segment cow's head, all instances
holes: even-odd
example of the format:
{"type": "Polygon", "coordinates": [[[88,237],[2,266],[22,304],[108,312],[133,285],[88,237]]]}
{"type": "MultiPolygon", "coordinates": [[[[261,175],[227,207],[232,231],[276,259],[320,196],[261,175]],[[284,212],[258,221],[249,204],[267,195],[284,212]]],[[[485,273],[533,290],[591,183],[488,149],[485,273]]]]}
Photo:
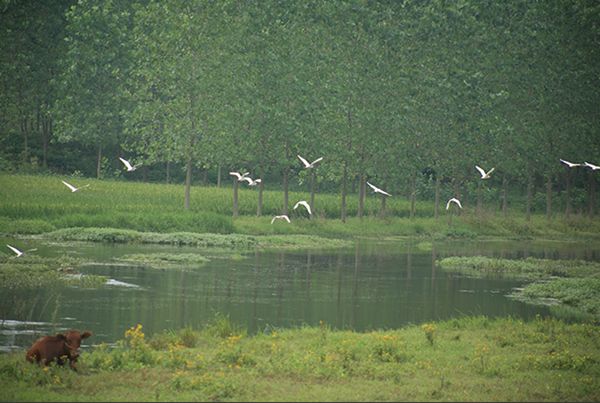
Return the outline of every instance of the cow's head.
{"type": "Polygon", "coordinates": [[[83,334],[76,330],[71,330],[61,334],[56,335],[65,342],[65,346],[68,352],[69,359],[74,360],[78,358],[79,354],[79,350],[82,340],[91,336],[92,336],[92,333],[88,331],[84,331],[83,334]]]}

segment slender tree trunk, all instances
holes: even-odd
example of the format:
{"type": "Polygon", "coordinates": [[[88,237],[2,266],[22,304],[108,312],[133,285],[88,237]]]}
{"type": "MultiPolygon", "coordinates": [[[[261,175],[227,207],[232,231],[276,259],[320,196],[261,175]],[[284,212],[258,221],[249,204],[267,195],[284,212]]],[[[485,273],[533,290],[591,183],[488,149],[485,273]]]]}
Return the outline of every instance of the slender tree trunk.
{"type": "Polygon", "coordinates": [[[166,164],[166,183],[169,184],[170,182],[170,168],[171,164],[170,161],[167,161],[166,164]]]}
{"type": "Polygon", "coordinates": [[[238,211],[238,194],[239,182],[237,178],[233,178],[233,217],[237,217],[239,212],[238,211]]]}
{"type": "Polygon", "coordinates": [[[359,193],[358,216],[361,220],[364,214],[365,194],[365,178],[364,174],[360,174],[359,179],[359,193]]]}
{"type": "Polygon", "coordinates": [[[20,127],[21,125],[21,131],[23,138],[23,143],[22,162],[24,165],[29,163],[29,150],[28,143],[29,133],[28,120],[27,118],[23,118],[22,117],[20,127]]]}
{"type": "Polygon", "coordinates": [[[289,169],[287,166],[284,170],[283,175],[283,180],[284,196],[282,214],[286,215],[288,214],[289,194],[289,185],[288,181],[289,169]]]}
{"type": "Polygon", "coordinates": [[[434,213],[434,217],[436,222],[439,216],[439,210],[440,190],[441,181],[440,176],[436,174],[435,187],[435,192],[434,213]]]}
{"type": "Polygon", "coordinates": [[[387,196],[386,196],[382,194],[381,197],[381,203],[380,214],[380,218],[384,218],[386,215],[386,204],[387,196]]]}
{"type": "Polygon", "coordinates": [[[482,212],[482,187],[483,185],[482,180],[478,180],[477,190],[477,194],[476,209],[477,216],[481,218],[482,212]]]}
{"type": "Polygon", "coordinates": [[[207,186],[208,184],[208,169],[204,169],[203,171],[202,178],[202,182],[204,186],[207,186]]]}
{"type": "Polygon", "coordinates": [[[221,184],[222,168],[221,164],[218,164],[217,173],[217,187],[220,188],[221,186],[221,184]]]}
{"type": "Polygon", "coordinates": [[[547,175],[546,188],[546,217],[549,221],[550,220],[552,215],[552,180],[551,175],[547,175]]]}
{"type": "Polygon", "coordinates": [[[527,190],[526,214],[526,219],[529,223],[531,220],[531,212],[533,193],[533,178],[530,174],[528,177],[527,190]]]}
{"type": "Polygon", "coordinates": [[[51,135],[52,125],[52,121],[50,117],[47,116],[42,118],[41,140],[42,144],[42,167],[47,170],[47,158],[48,154],[49,140],[51,135]]]}
{"type": "Polygon", "coordinates": [[[144,165],[143,164],[142,171],[142,180],[143,182],[147,182],[148,180],[148,173],[149,171],[148,166],[144,165]]]}
{"type": "Polygon", "coordinates": [[[191,151],[189,157],[188,155],[188,160],[186,164],[186,169],[185,192],[185,199],[184,204],[185,210],[189,210],[190,208],[190,198],[192,178],[192,173],[193,165],[191,151]]]}
{"type": "Polygon", "coordinates": [[[565,215],[567,219],[569,219],[572,211],[571,194],[571,169],[569,168],[566,173],[566,202],[565,215]]]}
{"type": "Polygon", "coordinates": [[[264,169],[261,164],[259,168],[260,177],[261,181],[258,186],[258,193],[257,212],[257,216],[262,216],[263,206],[263,197],[264,185],[262,179],[264,176],[264,169]]]}
{"type": "Polygon", "coordinates": [[[411,184],[410,205],[410,220],[414,219],[415,215],[416,195],[416,173],[413,173],[413,175],[411,179],[411,184]]]}
{"type": "Polygon", "coordinates": [[[347,165],[346,161],[344,161],[343,168],[343,172],[341,188],[341,220],[344,224],[346,221],[346,205],[347,183],[347,165]]]}
{"type": "Polygon", "coordinates": [[[310,207],[313,214],[310,215],[310,219],[314,219],[313,218],[315,211],[314,204],[315,194],[316,174],[316,168],[312,168],[311,176],[310,195],[310,207]]]}
{"type": "Polygon", "coordinates": [[[97,170],[96,175],[97,173],[97,179],[100,179],[101,175],[101,169],[102,151],[102,146],[100,145],[98,145],[97,162],[97,170]]]}
{"type": "Polygon", "coordinates": [[[506,174],[503,175],[502,186],[502,194],[503,192],[502,199],[502,212],[504,217],[506,218],[507,216],[507,195],[508,181],[506,175],[506,174]]]}
{"type": "Polygon", "coordinates": [[[589,171],[588,200],[588,214],[590,218],[595,215],[596,195],[596,184],[595,171],[589,171]]]}

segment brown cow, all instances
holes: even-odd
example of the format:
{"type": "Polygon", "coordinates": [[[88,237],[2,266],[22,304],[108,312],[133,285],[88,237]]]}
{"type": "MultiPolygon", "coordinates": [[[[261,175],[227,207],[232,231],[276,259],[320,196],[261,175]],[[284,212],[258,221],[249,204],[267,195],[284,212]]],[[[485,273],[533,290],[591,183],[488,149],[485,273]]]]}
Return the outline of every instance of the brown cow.
{"type": "Polygon", "coordinates": [[[81,344],[81,340],[89,337],[93,334],[88,331],[81,333],[76,330],[71,330],[64,333],[59,333],[54,336],[45,336],[37,340],[27,352],[26,359],[30,362],[36,362],[41,364],[48,365],[55,359],[58,365],[63,365],[65,359],[69,359],[69,364],[72,369],[76,371],[77,369],[75,365],[79,356],[79,349],[81,344]]]}

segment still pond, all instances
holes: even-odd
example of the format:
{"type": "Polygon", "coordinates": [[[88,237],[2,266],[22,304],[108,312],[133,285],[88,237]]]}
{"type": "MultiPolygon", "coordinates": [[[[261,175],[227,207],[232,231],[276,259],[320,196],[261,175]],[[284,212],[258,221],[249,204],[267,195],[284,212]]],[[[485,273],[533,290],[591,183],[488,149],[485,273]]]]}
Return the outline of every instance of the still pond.
{"type": "Polygon", "coordinates": [[[293,327],[318,324],[322,321],[334,328],[361,331],[392,328],[467,315],[510,316],[524,318],[553,315],[548,307],[526,304],[507,297],[513,289],[525,285],[520,281],[495,279],[475,279],[443,272],[434,262],[444,257],[476,255],[520,259],[528,256],[555,259],[576,259],[599,260],[600,249],[585,243],[503,241],[453,241],[427,242],[406,239],[387,241],[358,240],[351,248],[331,250],[274,251],[270,250],[236,251],[214,251],[195,248],[151,245],[60,244],[26,241],[42,256],[58,256],[64,254],[83,257],[97,263],[82,266],[79,270],[84,274],[100,274],[110,278],[104,286],[91,289],[68,287],[50,290],[16,291],[0,288],[0,352],[26,348],[38,337],[71,328],[92,331],[94,335],[87,344],[112,343],[123,338],[125,330],[140,323],[148,336],[164,330],[187,327],[199,329],[219,315],[228,316],[232,323],[253,333],[276,327],[293,327]],[[116,259],[127,254],[150,254],[159,253],[199,253],[209,258],[209,262],[185,270],[152,268],[141,265],[126,265],[116,259]]]}

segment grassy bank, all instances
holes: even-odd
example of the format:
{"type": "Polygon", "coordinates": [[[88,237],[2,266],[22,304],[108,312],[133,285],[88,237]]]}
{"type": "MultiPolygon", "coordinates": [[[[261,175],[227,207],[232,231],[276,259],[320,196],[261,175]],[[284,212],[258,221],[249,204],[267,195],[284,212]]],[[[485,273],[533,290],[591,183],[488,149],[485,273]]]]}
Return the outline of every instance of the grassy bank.
{"type": "Polygon", "coordinates": [[[528,322],[507,318],[492,319],[484,317],[465,318],[398,329],[365,333],[332,330],[326,325],[284,330],[274,329],[249,337],[223,317],[218,317],[201,331],[188,328],[148,336],[144,334],[142,326],[132,326],[114,348],[99,346],[81,353],[79,373],[53,366],[46,370],[24,361],[24,352],[0,355],[0,400],[7,401],[597,401],[600,397],[600,327],[584,324],[569,324],[553,319],[538,319],[528,322]]]}
{"type": "Polygon", "coordinates": [[[261,235],[283,235],[298,234],[342,238],[357,236],[411,236],[472,238],[479,236],[494,236],[524,238],[600,238],[600,220],[574,215],[569,220],[559,214],[550,221],[538,213],[528,223],[521,213],[512,213],[505,217],[499,213],[485,212],[480,218],[476,215],[472,203],[464,202],[465,207],[460,216],[454,216],[450,226],[448,214],[443,208],[437,220],[433,218],[433,204],[423,201],[416,202],[416,218],[409,219],[410,204],[404,197],[392,197],[386,202],[386,219],[379,218],[380,198],[367,196],[364,219],[356,219],[357,199],[355,194],[348,197],[348,220],[344,223],[339,220],[340,197],[336,194],[316,194],[314,219],[308,219],[303,211],[291,209],[297,200],[310,198],[306,192],[289,192],[291,224],[280,221],[270,224],[272,216],[281,213],[283,195],[281,191],[264,191],[263,217],[256,217],[257,190],[241,187],[239,194],[240,217],[232,218],[232,190],[229,185],[221,188],[193,186],[191,192],[191,207],[189,211],[183,210],[183,186],[74,178],[0,174],[0,232],[7,234],[39,234],[67,228],[110,228],[159,233],[203,233],[261,235]],[[66,179],[78,186],[89,183],[89,187],[72,194],[60,181],[66,179]]]}
{"type": "Polygon", "coordinates": [[[490,277],[497,278],[511,278],[530,282],[521,289],[516,290],[511,296],[529,303],[559,305],[564,305],[581,314],[588,315],[600,323],[600,263],[591,261],[543,259],[530,258],[518,260],[492,258],[481,256],[471,257],[450,257],[439,260],[436,264],[445,271],[478,278],[490,277]]]}

